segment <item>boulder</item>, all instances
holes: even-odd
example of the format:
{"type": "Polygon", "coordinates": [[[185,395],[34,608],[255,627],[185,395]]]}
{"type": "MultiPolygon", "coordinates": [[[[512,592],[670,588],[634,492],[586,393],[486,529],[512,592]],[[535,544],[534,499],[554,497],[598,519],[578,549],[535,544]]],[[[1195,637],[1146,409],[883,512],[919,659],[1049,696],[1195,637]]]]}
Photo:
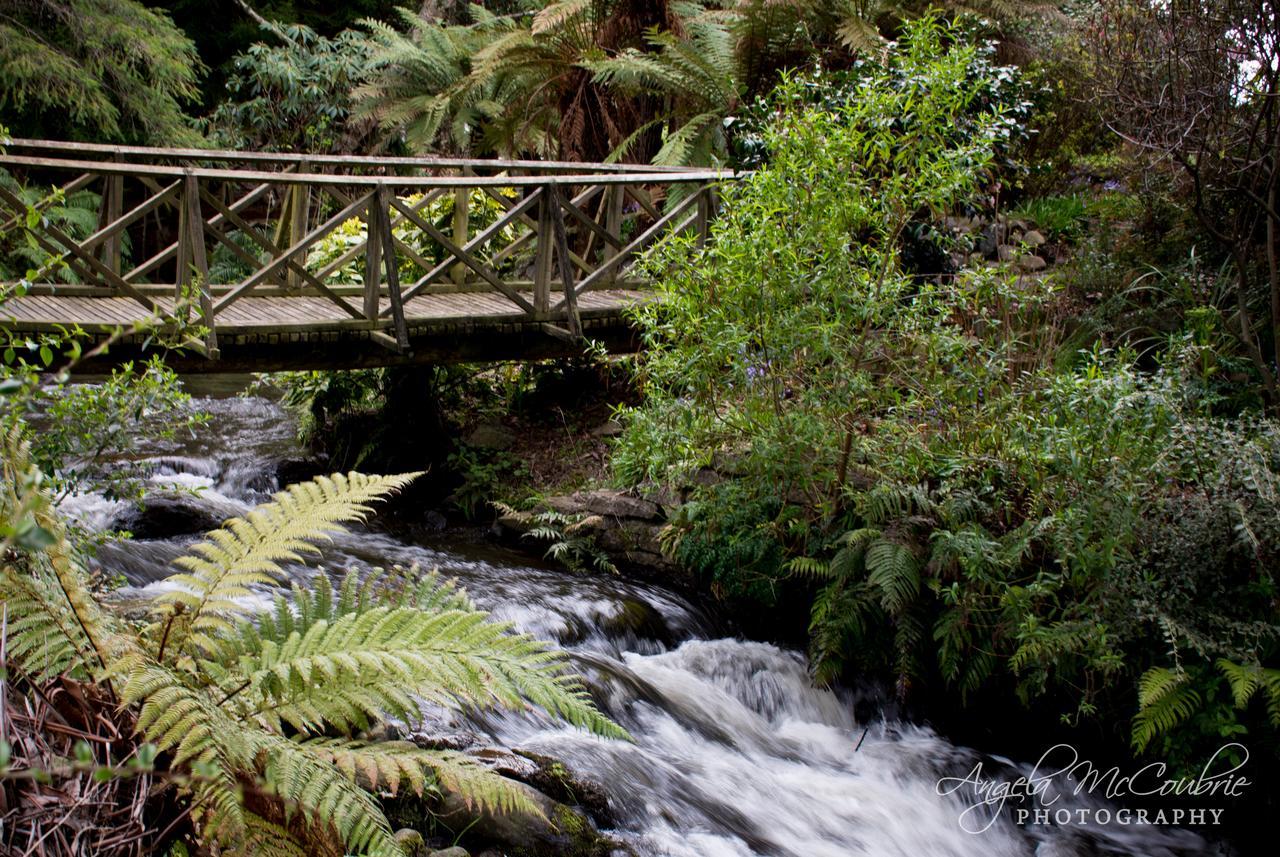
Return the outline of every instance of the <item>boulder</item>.
{"type": "Polygon", "coordinates": [[[514,436],[511,431],[499,423],[482,423],[474,428],[463,437],[463,443],[474,448],[494,450],[506,450],[514,444],[514,436]]]}
{"type": "Polygon", "coordinates": [[[547,507],[564,515],[576,515],[586,513],[593,516],[601,516],[616,519],[632,518],[647,521],[661,520],[663,512],[657,503],[621,492],[607,489],[598,489],[592,491],[580,492],[570,495],[550,497],[543,501],[547,507]]]}
{"type": "Polygon", "coordinates": [[[1026,233],[1023,237],[1023,243],[1032,247],[1038,247],[1046,243],[1047,240],[1041,232],[1033,230],[1026,233]]]}
{"type": "Polygon", "coordinates": [[[471,750],[466,754],[479,760],[496,773],[529,786],[559,803],[582,808],[596,823],[607,826],[612,825],[614,821],[606,793],[595,782],[577,777],[560,761],[551,757],[523,750],[514,750],[503,747],[484,747],[471,750]]]}
{"type": "MultiPolygon", "coordinates": [[[[118,522],[113,522],[112,527],[128,529],[138,540],[165,539],[184,535],[203,534],[221,526],[223,520],[208,503],[193,495],[180,493],[154,493],[146,496],[141,507],[118,522]]],[[[235,513],[228,509],[228,517],[235,513]]]]}
{"type": "Polygon", "coordinates": [[[396,831],[392,836],[406,857],[428,857],[428,851],[425,840],[421,833],[410,828],[403,828],[396,831]]]}
{"type": "Polygon", "coordinates": [[[470,807],[457,793],[447,793],[440,800],[435,812],[450,829],[467,829],[468,840],[495,846],[512,857],[608,857],[620,844],[601,834],[587,816],[579,810],[558,802],[524,783],[512,782],[513,787],[522,792],[537,812],[515,810],[497,813],[470,807]]]}
{"type": "Polygon", "coordinates": [[[622,434],[623,428],[621,424],[614,420],[609,420],[592,429],[590,434],[595,437],[615,437],[622,434]]]}
{"type": "Polygon", "coordinates": [[[675,638],[661,614],[651,604],[639,599],[629,598],[620,603],[621,609],[616,613],[603,619],[600,624],[601,630],[612,636],[630,635],[638,639],[653,639],[668,645],[674,644],[675,638]]]}
{"type": "Polygon", "coordinates": [[[1047,263],[1042,257],[1031,254],[1026,254],[1019,257],[1017,265],[1023,272],[1035,272],[1040,271],[1047,267],[1047,263]]]}
{"type": "Polygon", "coordinates": [[[632,518],[649,521],[657,520],[662,517],[660,508],[656,503],[616,491],[606,490],[594,490],[581,495],[584,508],[593,514],[617,518],[632,518]]]}
{"type": "Polygon", "coordinates": [[[1017,258],[1017,252],[1016,248],[1008,244],[999,244],[996,249],[996,257],[1001,262],[1010,262],[1017,258]]]}

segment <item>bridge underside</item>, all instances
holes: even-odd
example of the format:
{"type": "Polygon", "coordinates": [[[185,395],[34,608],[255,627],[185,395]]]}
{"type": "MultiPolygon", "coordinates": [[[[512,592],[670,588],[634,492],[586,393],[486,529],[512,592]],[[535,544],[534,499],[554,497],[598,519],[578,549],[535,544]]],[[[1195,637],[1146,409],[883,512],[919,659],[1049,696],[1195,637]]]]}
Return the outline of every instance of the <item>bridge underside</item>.
{"type": "MultiPolygon", "coordinates": [[[[201,345],[165,352],[166,363],[183,374],[360,368],[435,363],[544,359],[582,354],[584,342],[564,331],[565,320],[549,313],[545,319],[532,319],[502,295],[479,291],[414,296],[403,305],[409,343],[399,348],[387,321],[373,322],[348,316],[329,299],[302,295],[241,298],[218,315],[216,358],[201,353],[201,345]]],[[[105,353],[84,361],[76,370],[91,373],[154,354],[156,337],[146,332],[119,337],[118,331],[146,321],[151,314],[133,298],[42,294],[11,298],[3,305],[4,324],[16,333],[36,334],[79,327],[97,343],[118,336],[105,353]]],[[[638,340],[624,310],[652,293],[631,289],[586,291],[577,302],[583,337],[603,344],[612,353],[627,353],[637,349],[638,340]]],[[[155,297],[162,315],[173,311],[171,298],[155,297]]]]}

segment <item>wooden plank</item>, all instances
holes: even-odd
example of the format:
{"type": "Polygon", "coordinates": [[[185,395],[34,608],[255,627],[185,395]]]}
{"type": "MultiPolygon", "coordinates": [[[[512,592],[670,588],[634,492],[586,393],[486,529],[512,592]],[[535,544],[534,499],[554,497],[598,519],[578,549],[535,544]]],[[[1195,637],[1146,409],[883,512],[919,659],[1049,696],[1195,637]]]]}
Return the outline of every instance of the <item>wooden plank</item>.
{"type": "Polygon", "coordinates": [[[629,173],[676,172],[680,167],[622,163],[613,164],[557,161],[411,157],[329,155],[240,151],[236,150],[166,148],[100,144],[18,138],[5,141],[8,149],[39,150],[80,155],[95,154],[111,157],[155,158],[211,162],[218,161],[294,165],[304,157],[314,163],[352,168],[375,167],[453,168],[467,166],[478,169],[589,170],[603,172],[629,173]]]}

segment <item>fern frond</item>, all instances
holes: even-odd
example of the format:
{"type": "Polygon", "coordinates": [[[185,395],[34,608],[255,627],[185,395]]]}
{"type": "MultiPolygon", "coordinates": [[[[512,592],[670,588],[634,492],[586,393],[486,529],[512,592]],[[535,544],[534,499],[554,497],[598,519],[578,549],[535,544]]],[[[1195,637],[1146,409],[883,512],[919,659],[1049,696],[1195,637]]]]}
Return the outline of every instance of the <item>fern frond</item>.
{"type": "Polygon", "coordinates": [[[331,739],[313,739],[300,744],[309,752],[340,770],[353,782],[368,790],[385,789],[394,795],[402,786],[409,786],[418,795],[437,790],[437,782],[450,792],[459,796],[468,806],[495,813],[517,812],[539,816],[543,813],[524,790],[469,756],[448,751],[425,750],[406,742],[384,742],[375,744],[331,739]]]}
{"type": "Polygon", "coordinates": [[[1201,704],[1201,696],[1190,684],[1189,674],[1184,671],[1158,667],[1149,669],[1139,681],[1139,710],[1133,721],[1131,739],[1133,746],[1140,751],[1144,749],[1157,737],[1168,732],[1191,716],[1201,704]]]}
{"type": "Polygon", "coordinates": [[[441,751],[432,754],[431,766],[439,783],[450,792],[459,795],[468,806],[493,812],[512,813],[522,813],[544,818],[541,808],[532,801],[523,787],[491,771],[481,763],[463,754],[451,751],[441,751]]]}
{"type": "Polygon", "coordinates": [[[0,569],[0,597],[8,606],[9,619],[7,653],[19,667],[39,681],[69,671],[80,677],[105,668],[111,657],[110,648],[123,642],[115,632],[113,619],[101,609],[89,590],[86,577],[60,519],[53,509],[41,472],[32,459],[29,448],[18,427],[12,427],[0,441],[3,477],[0,493],[0,518],[9,530],[17,529],[23,517],[44,534],[47,542],[40,550],[16,551],[16,560],[0,569]]]}
{"type": "Polygon", "coordinates": [[[813,557],[795,557],[787,562],[785,568],[792,575],[803,578],[819,580],[825,580],[833,576],[830,563],[813,557]]]}
{"type": "Polygon", "coordinates": [[[1261,686],[1261,668],[1253,665],[1238,665],[1226,659],[1219,659],[1216,664],[1222,674],[1227,678],[1232,693],[1234,705],[1238,708],[1243,708],[1247,706],[1252,696],[1261,686]]]}
{"type": "Polygon", "coordinates": [[[402,854],[387,820],[375,798],[349,778],[337,767],[304,745],[282,738],[258,741],[259,774],[280,799],[304,812],[314,824],[332,828],[348,849],[348,853],[389,855],[402,854]]]}
{"type": "Polygon", "coordinates": [[[374,476],[352,473],[345,476],[338,474],[291,486],[245,516],[227,522],[174,563],[187,571],[169,577],[179,588],[161,595],[157,603],[162,606],[161,653],[215,655],[225,638],[235,630],[235,621],[249,614],[242,601],[257,586],[276,585],[282,573],[280,562],[299,561],[304,554],[318,552],[314,543],[328,538],[327,532],[345,523],[362,520],[370,510],[370,503],[404,487],[420,474],[374,476]]]}
{"type": "Polygon", "coordinates": [[[892,615],[900,614],[916,597],[920,590],[920,564],[914,553],[907,546],[883,539],[874,543],[867,549],[864,562],[868,573],[868,582],[879,591],[882,604],[885,610],[892,615]]]}
{"type": "Polygon", "coordinates": [[[411,607],[379,607],[314,623],[303,634],[296,630],[282,643],[264,639],[261,652],[241,657],[238,668],[247,689],[234,700],[247,716],[257,718],[275,732],[285,723],[305,734],[314,734],[329,726],[341,729],[365,728],[369,722],[383,716],[416,719],[423,699],[446,705],[494,705],[519,710],[530,703],[581,728],[612,737],[627,738],[626,732],[599,713],[577,681],[565,671],[564,656],[532,638],[512,633],[508,625],[491,622],[484,612],[459,610],[428,612],[411,607]]]}

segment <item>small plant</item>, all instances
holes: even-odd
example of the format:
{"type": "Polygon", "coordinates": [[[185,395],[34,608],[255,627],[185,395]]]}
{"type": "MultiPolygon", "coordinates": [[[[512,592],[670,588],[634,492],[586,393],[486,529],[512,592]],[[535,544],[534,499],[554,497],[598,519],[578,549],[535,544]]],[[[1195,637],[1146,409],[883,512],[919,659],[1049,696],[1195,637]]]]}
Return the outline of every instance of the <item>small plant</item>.
{"type": "Polygon", "coordinates": [[[1037,228],[1045,232],[1051,240],[1063,241],[1073,243],[1079,240],[1083,234],[1087,215],[1086,203],[1081,196],[1074,194],[1062,196],[1047,196],[1028,200],[1011,213],[1012,218],[1032,221],[1037,228]]]}
{"type": "Polygon", "coordinates": [[[527,470],[521,462],[509,455],[500,451],[478,449],[462,445],[448,457],[448,467],[462,480],[449,496],[449,500],[459,509],[468,520],[473,520],[483,507],[502,493],[509,492],[527,476],[527,470]]]}
{"type": "Polygon", "coordinates": [[[584,524],[592,517],[584,513],[568,514],[549,509],[531,513],[520,513],[510,505],[494,502],[493,506],[503,514],[525,515],[530,528],[523,537],[548,544],[544,556],[557,562],[576,574],[592,570],[614,574],[618,574],[618,569],[605,551],[598,546],[593,535],[586,531],[584,524]]]}

